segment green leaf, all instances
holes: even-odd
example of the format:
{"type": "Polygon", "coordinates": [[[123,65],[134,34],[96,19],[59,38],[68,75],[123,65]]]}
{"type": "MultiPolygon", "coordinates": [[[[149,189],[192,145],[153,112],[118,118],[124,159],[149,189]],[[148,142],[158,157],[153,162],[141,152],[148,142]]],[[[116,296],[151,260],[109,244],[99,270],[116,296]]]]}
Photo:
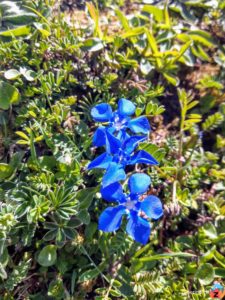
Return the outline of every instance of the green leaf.
{"type": "Polygon", "coordinates": [[[2,180],[6,178],[10,177],[10,176],[12,173],[13,172],[13,168],[9,165],[4,163],[0,163],[0,180],[2,180]]]}
{"type": "Polygon", "coordinates": [[[90,223],[90,216],[87,210],[85,209],[84,209],[80,211],[77,217],[79,218],[81,222],[87,225],[90,223]]]}
{"type": "Polygon", "coordinates": [[[125,39],[127,38],[139,36],[139,35],[144,33],[145,32],[145,28],[143,27],[138,27],[130,29],[121,35],[121,38],[125,39]]]}
{"type": "MultiPolygon", "coordinates": [[[[147,36],[148,44],[149,47],[154,55],[157,57],[159,54],[158,46],[156,40],[154,36],[150,31],[146,29],[145,32],[147,36]]],[[[157,67],[161,68],[161,62],[159,58],[156,58],[157,67]]]]}
{"type": "Polygon", "coordinates": [[[63,282],[61,278],[57,278],[57,279],[50,282],[48,289],[48,296],[52,297],[54,299],[59,299],[57,300],[64,299],[65,299],[65,289],[63,285],[63,282]]]}
{"type": "Polygon", "coordinates": [[[9,80],[13,80],[19,77],[20,76],[20,72],[15,69],[11,69],[9,70],[4,73],[4,77],[9,80]]]}
{"type": "Polygon", "coordinates": [[[90,206],[97,191],[97,190],[96,186],[95,188],[89,188],[78,191],[76,197],[78,201],[79,199],[79,205],[80,209],[86,209],[90,206]]]}
{"type": "Polygon", "coordinates": [[[44,23],[40,23],[34,22],[34,25],[43,36],[44,37],[48,37],[51,33],[50,27],[49,25],[44,23]]]}
{"type": "Polygon", "coordinates": [[[130,26],[129,25],[128,19],[126,17],[122,12],[121,10],[117,9],[115,9],[115,12],[120,21],[122,25],[125,30],[129,30],[130,26]]]}
{"type": "Polygon", "coordinates": [[[178,86],[179,84],[179,79],[171,74],[164,72],[162,73],[165,78],[166,78],[168,82],[175,86],[178,86]]]}
{"type": "Polygon", "coordinates": [[[0,262],[4,268],[5,267],[6,267],[8,263],[9,259],[9,256],[7,248],[4,248],[4,250],[2,254],[1,256],[0,254],[0,262]]]}
{"type": "Polygon", "coordinates": [[[95,26],[94,33],[95,36],[97,36],[101,37],[102,35],[101,29],[99,25],[99,12],[97,7],[96,9],[93,3],[91,3],[87,2],[86,7],[87,5],[88,11],[89,13],[94,22],[95,26]]]}
{"type": "Polygon", "coordinates": [[[215,46],[215,42],[210,33],[207,32],[202,30],[194,30],[196,31],[192,31],[187,35],[189,35],[191,39],[207,47],[210,47],[215,46]]]}
{"type": "Polygon", "coordinates": [[[97,269],[94,269],[86,271],[85,272],[81,274],[79,278],[79,282],[82,282],[90,280],[97,277],[100,273],[101,272],[97,269]]]}
{"type": "Polygon", "coordinates": [[[121,297],[122,295],[117,289],[117,291],[112,289],[111,288],[110,293],[113,297],[121,297]]]}
{"type": "Polygon", "coordinates": [[[172,252],[170,253],[166,253],[154,255],[148,256],[150,257],[145,257],[138,259],[138,261],[143,262],[147,262],[160,260],[167,259],[175,257],[184,258],[188,258],[196,256],[196,255],[184,252],[172,252]]]}
{"type": "Polygon", "coordinates": [[[178,39],[183,41],[186,42],[190,40],[195,41],[193,42],[198,43],[207,47],[211,47],[215,46],[215,42],[211,35],[207,32],[202,30],[194,30],[187,33],[182,33],[177,35],[177,37],[178,39]]]}
{"type": "Polygon", "coordinates": [[[0,264],[0,276],[3,280],[6,279],[7,279],[7,274],[1,262],[0,264]]]}
{"type": "Polygon", "coordinates": [[[49,246],[45,246],[40,252],[37,259],[38,263],[43,266],[46,267],[54,265],[55,262],[57,257],[57,253],[56,251],[57,247],[54,245],[47,245],[49,246]]]}
{"type": "Polygon", "coordinates": [[[26,70],[28,71],[24,72],[23,76],[27,79],[26,80],[30,81],[34,81],[36,79],[37,75],[33,70],[26,70]]]}
{"type": "Polygon", "coordinates": [[[173,6],[170,6],[170,9],[180,13],[183,18],[189,21],[194,22],[196,19],[192,13],[191,15],[190,9],[187,9],[185,5],[186,4],[184,4],[180,2],[175,2],[177,3],[173,6]]]}
{"type": "Polygon", "coordinates": [[[26,26],[20,26],[16,28],[3,31],[0,32],[0,36],[7,37],[11,37],[16,36],[14,37],[20,36],[24,36],[29,34],[30,32],[30,27],[26,26]]]}
{"type": "Polygon", "coordinates": [[[145,75],[149,74],[154,68],[150,63],[148,60],[144,59],[142,59],[140,63],[140,68],[141,72],[145,75]]]}
{"type": "Polygon", "coordinates": [[[188,49],[192,43],[192,41],[189,41],[183,45],[179,51],[178,55],[173,59],[170,61],[170,65],[175,64],[184,54],[188,49]]]}
{"type": "Polygon", "coordinates": [[[156,116],[162,114],[165,110],[164,106],[160,106],[152,101],[149,101],[146,107],[146,115],[156,116]]]}
{"type": "Polygon", "coordinates": [[[143,107],[137,107],[135,111],[135,115],[138,116],[140,116],[143,112],[143,107]]]}
{"type": "Polygon", "coordinates": [[[44,235],[43,240],[47,241],[51,241],[51,240],[55,239],[57,232],[58,231],[54,229],[49,231],[44,235]]]}
{"type": "Polygon", "coordinates": [[[203,263],[204,263],[210,260],[214,257],[214,254],[216,250],[216,246],[214,246],[202,256],[200,260],[202,264],[203,263]]]}
{"type": "Polygon", "coordinates": [[[225,278],[225,269],[223,268],[214,268],[215,273],[215,277],[216,276],[220,277],[225,278]]]}
{"type": "Polygon", "coordinates": [[[9,84],[2,81],[0,81],[0,108],[5,110],[9,109],[10,105],[13,104],[18,103],[20,99],[20,95],[18,90],[13,86],[9,84]]]}
{"type": "Polygon", "coordinates": [[[164,13],[163,9],[157,8],[156,6],[150,5],[144,5],[143,9],[141,10],[144,12],[146,12],[153,15],[156,21],[160,23],[161,21],[161,24],[164,20],[164,13]]]}
{"type": "Polygon", "coordinates": [[[206,264],[201,265],[197,271],[196,273],[196,277],[202,285],[207,285],[211,283],[214,280],[215,272],[212,265],[208,263],[204,263],[206,264]]]}
{"type": "Polygon", "coordinates": [[[192,53],[197,57],[198,57],[203,60],[210,61],[210,57],[209,56],[200,44],[198,44],[191,47],[191,49],[192,53]]]}
{"type": "Polygon", "coordinates": [[[85,238],[90,241],[91,241],[96,231],[97,231],[98,225],[97,223],[91,222],[92,223],[88,226],[86,226],[85,231],[85,238]]]}
{"type": "Polygon", "coordinates": [[[216,112],[215,114],[209,116],[202,125],[203,129],[203,130],[208,131],[212,130],[216,128],[224,121],[224,117],[220,112],[216,112]]]}
{"type": "Polygon", "coordinates": [[[217,237],[217,232],[215,226],[211,223],[207,223],[203,226],[203,230],[206,236],[212,239],[218,238],[217,237]]]}
{"type": "Polygon", "coordinates": [[[214,258],[219,265],[220,263],[220,267],[221,265],[225,270],[225,257],[217,251],[215,251],[214,254],[214,258]]]}
{"type": "Polygon", "coordinates": [[[139,149],[147,151],[150,154],[157,160],[160,162],[164,157],[166,153],[165,149],[164,148],[160,148],[154,144],[149,143],[145,142],[140,144],[139,149]]]}
{"type": "Polygon", "coordinates": [[[86,40],[85,40],[82,46],[82,49],[88,51],[93,52],[98,51],[104,48],[104,45],[101,39],[97,38],[90,38],[86,40]]]}

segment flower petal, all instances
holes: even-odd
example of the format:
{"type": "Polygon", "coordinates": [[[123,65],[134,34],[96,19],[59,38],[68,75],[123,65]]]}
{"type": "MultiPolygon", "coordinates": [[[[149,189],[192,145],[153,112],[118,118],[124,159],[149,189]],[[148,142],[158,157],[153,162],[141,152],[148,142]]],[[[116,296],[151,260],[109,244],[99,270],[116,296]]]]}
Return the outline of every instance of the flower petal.
{"type": "Polygon", "coordinates": [[[123,131],[123,129],[119,131],[117,135],[117,137],[122,143],[130,137],[130,135],[126,133],[126,132],[125,128],[123,131]]]}
{"type": "Polygon", "coordinates": [[[134,132],[135,133],[142,133],[147,134],[150,130],[150,125],[148,119],[145,117],[141,116],[141,117],[136,118],[129,121],[128,126],[128,128],[134,132]]]}
{"type": "Polygon", "coordinates": [[[143,141],[148,137],[145,136],[131,136],[130,138],[126,139],[123,145],[123,147],[124,151],[128,154],[131,154],[135,149],[138,145],[138,143],[139,143],[143,141]]]}
{"type": "Polygon", "coordinates": [[[119,150],[121,146],[121,141],[117,138],[107,131],[106,132],[106,149],[109,154],[113,154],[118,153],[119,150]]]}
{"type": "Polygon", "coordinates": [[[141,243],[142,244],[146,244],[148,241],[150,234],[150,223],[146,220],[138,216],[137,213],[133,212],[130,214],[130,218],[127,224],[126,229],[127,233],[136,241],[141,243]]]}
{"type": "Polygon", "coordinates": [[[128,182],[128,186],[131,194],[140,194],[145,193],[148,189],[151,182],[151,180],[149,176],[143,173],[138,173],[131,175],[128,182]]]}
{"type": "Polygon", "coordinates": [[[127,116],[134,114],[136,108],[134,104],[131,101],[124,98],[120,98],[122,99],[119,99],[118,106],[118,111],[120,115],[129,115],[127,116]]]}
{"type": "Polygon", "coordinates": [[[92,108],[91,113],[92,116],[95,121],[101,122],[105,122],[109,121],[112,117],[113,113],[112,114],[112,109],[110,105],[106,103],[101,103],[92,108]]]}
{"type": "Polygon", "coordinates": [[[105,175],[103,177],[102,182],[102,186],[105,187],[113,183],[121,180],[125,180],[126,178],[126,174],[122,166],[123,165],[118,164],[114,162],[111,162],[107,170],[106,171],[105,175]]]}
{"type": "Polygon", "coordinates": [[[114,183],[109,185],[103,188],[103,186],[100,191],[103,198],[108,201],[112,201],[123,202],[125,198],[125,194],[124,196],[123,191],[121,184],[120,184],[117,182],[114,183]]]}
{"type": "Polygon", "coordinates": [[[105,152],[105,153],[102,154],[95,159],[88,165],[87,169],[90,170],[94,168],[100,168],[104,169],[108,168],[108,167],[112,160],[112,156],[111,156],[105,152]]]}
{"type": "Polygon", "coordinates": [[[105,132],[105,128],[106,127],[102,126],[98,128],[97,129],[94,134],[93,139],[93,145],[97,147],[99,147],[104,146],[106,142],[105,132]]]}
{"type": "Polygon", "coordinates": [[[157,160],[151,155],[147,152],[143,150],[141,150],[137,152],[132,156],[131,156],[129,161],[128,164],[130,165],[138,163],[142,163],[154,165],[158,165],[159,164],[157,160]]]}
{"type": "Polygon", "coordinates": [[[110,232],[118,230],[121,224],[122,218],[122,217],[126,212],[126,210],[124,206],[115,206],[117,207],[113,207],[107,208],[105,209],[100,216],[99,221],[98,229],[99,229],[106,232],[110,232]]]}
{"type": "Polygon", "coordinates": [[[141,202],[140,209],[143,210],[148,217],[156,220],[160,218],[163,214],[163,211],[162,204],[159,198],[155,196],[151,195],[144,199],[145,200],[141,202]]]}

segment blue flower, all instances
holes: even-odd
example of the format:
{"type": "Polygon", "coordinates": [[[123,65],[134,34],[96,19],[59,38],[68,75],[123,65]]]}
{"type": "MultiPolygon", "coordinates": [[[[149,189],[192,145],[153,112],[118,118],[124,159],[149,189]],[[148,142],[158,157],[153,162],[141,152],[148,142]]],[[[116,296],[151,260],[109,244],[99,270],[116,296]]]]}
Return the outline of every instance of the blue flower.
{"type": "Polygon", "coordinates": [[[101,193],[103,198],[108,201],[114,201],[118,202],[118,205],[114,207],[110,207],[105,209],[100,216],[99,221],[99,229],[106,232],[112,232],[117,230],[121,227],[122,219],[123,215],[127,215],[128,221],[126,228],[127,233],[136,241],[146,245],[148,241],[151,229],[150,226],[149,219],[156,220],[162,216],[163,212],[161,201],[158,197],[152,195],[146,197],[143,201],[141,195],[147,191],[151,181],[149,176],[142,173],[138,173],[131,176],[128,182],[129,194],[124,194],[121,185],[117,182],[107,186],[101,188],[101,193]]]}
{"type": "Polygon", "coordinates": [[[128,138],[123,142],[119,139],[108,132],[106,132],[106,151],[91,162],[88,166],[88,170],[95,168],[106,169],[102,182],[102,186],[104,187],[118,181],[126,179],[126,174],[124,170],[127,165],[133,165],[137,163],[144,163],[152,165],[158,165],[158,162],[147,152],[143,150],[140,150],[134,153],[133,153],[137,146],[139,142],[143,141],[147,137],[139,136],[133,136],[128,138]]]}
{"type": "Polygon", "coordinates": [[[150,130],[150,125],[147,118],[142,116],[137,118],[131,119],[130,116],[134,114],[135,110],[135,105],[130,101],[126,99],[122,98],[118,101],[118,110],[114,112],[109,104],[105,103],[99,104],[92,108],[91,113],[94,120],[98,122],[107,122],[109,123],[107,127],[103,126],[99,127],[96,131],[93,137],[93,144],[96,146],[105,146],[105,132],[107,131],[116,135],[120,139],[122,140],[127,137],[126,129],[130,129],[133,133],[138,133],[147,134],[150,130]]]}

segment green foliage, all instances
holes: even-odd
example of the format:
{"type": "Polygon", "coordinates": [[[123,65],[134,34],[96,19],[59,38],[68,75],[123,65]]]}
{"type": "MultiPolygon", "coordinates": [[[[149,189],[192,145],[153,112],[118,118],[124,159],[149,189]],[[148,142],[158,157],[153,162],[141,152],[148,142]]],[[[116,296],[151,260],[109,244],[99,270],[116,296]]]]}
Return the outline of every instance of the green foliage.
{"type": "Polygon", "coordinates": [[[144,1],[145,5],[138,5],[138,1],[87,1],[86,12],[62,13],[56,1],[41,0],[35,1],[26,0],[22,1],[1,1],[0,6],[1,25],[0,30],[0,264],[0,299],[163,299],[208,299],[210,289],[214,280],[225,282],[225,204],[224,113],[225,54],[223,30],[224,10],[223,1],[215,1],[213,5],[205,1],[157,1],[144,1]],[[115,106],[119,97],[129,98],[137,105],[136,116],[146,115],[151,124],[152,130],[147,140],[139,145],[139,149],[143,149],[159,160],[159,167],[145,167],[153,182],[148,194],[159,195],[164,205],[164,217],[153,224],[149,243],[144,247],[134,242],[126,235],[124,226],[114,234],[98,231],[98,217],[106,205],[99,194],[102,171],[87,172],[86,167],[89,161],[102,152],[92,147],[92,135],[96,128],[90,114],[91,107],[103,101],[115,106]]]}
{"type": "Polygon", "coordinates": [[[0,108],[5,110],[9,109],[10,105],[13,104],[18,103],[20,99],[20,95],[18,89],[17,89],[13,86],[9,84],[4,82],[0,82],[0,108]]]}
{"type": "Polygon", "coordinates": [[[203,129],[203,130],[208,131],[206,130],[211,130],[216,128],[223,122],[224,118],[224,117],[220,112],[216,112],[215,114],[209,116],[202,125],[203,129]]]}
{"type": "Polygon", "coordinates": [[[207,263],[200,266],[196,273],[196,276],[199,280],[201,284],[206,285],[210,284],[213,280],[215,275],[214,270],[212,265],[208,263],[207,263]]]}
{"type": "Polygon", "coordinates": [[[23,260],[25,261],[20,261],[18,265],[13,268],[13,270],[9,275],[9,276],[3,285],[6,290],[11,291],[20,283],[27,277],[27,274],[30,267],[31,260],[23,260]]]}

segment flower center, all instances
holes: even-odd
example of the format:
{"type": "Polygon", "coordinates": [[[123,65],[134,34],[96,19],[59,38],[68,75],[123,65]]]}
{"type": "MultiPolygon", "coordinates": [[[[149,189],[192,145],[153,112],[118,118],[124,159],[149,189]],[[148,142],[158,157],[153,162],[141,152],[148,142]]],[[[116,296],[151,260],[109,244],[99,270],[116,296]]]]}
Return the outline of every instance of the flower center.
{"type": "Polygon", "coordinates": [[[114,124],[114,128],[115,126],[116,131],[119,131],[124,127],[127,122],[126,118],[121,119],[117,114],[114,118],[113,122],[114,124]]]}
{"type": "Polygon", "coordinates": [[[127,161],[127,157],[126,153],[125,153],[121,150],[119,150],[118,154],[114,155],[113,160],[113,161],[122,165],[125,166],[127,161]]]}
{"type": "Polygon", "coordinates": [[[129,198],[127,198],[127,200],[124,204],[125,207],[130,211],[131,210],[135,210],[136,209],[136,205],[137,201],[133,201],[129,198]]]}

